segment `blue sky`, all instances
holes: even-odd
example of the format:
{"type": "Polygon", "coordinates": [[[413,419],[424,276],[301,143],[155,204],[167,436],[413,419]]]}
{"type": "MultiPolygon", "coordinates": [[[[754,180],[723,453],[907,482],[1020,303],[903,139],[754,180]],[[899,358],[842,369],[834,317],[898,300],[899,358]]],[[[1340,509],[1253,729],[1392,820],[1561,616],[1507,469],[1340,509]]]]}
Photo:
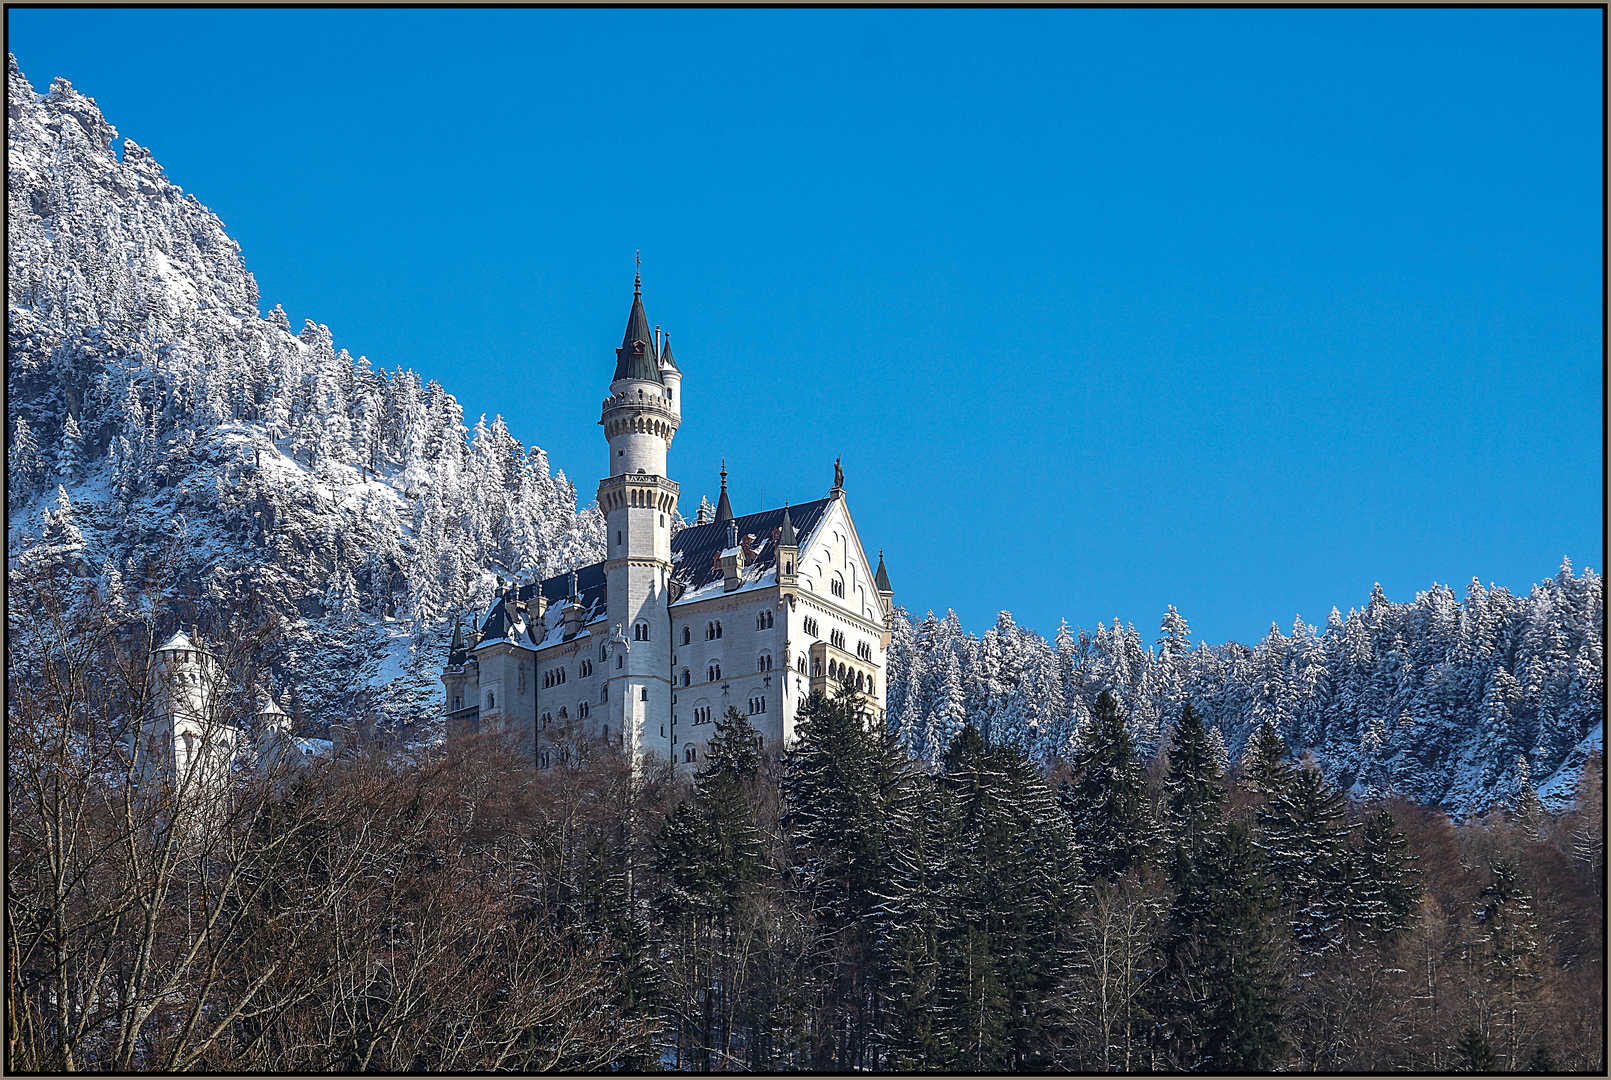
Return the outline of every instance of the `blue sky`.
{"type": "Polygon", "coordinates": [[[1247,640],[1365,602],[1374,581],[1401,602],[1438,580],[1462,588],[1474,576],[1522,591],[1570,559],[1603,569],[1601,12],[1594,10],[702,11],[10,10],[9,46],[37,90],[64,75],[227,224],[269,305],[330,325],[339,347],[440,380],[474,417],[502,412],[518,438],[541,445],[589,497],[607,461],[596,418],[629,305],[634,250],[642,249],[647,314],[672,333],[687,405],[670,466],[690,514],[726,456],[737,510],[821,497],[840,454],[863,543],[885,550],[898,601],[917,612],[951,607],[977,632],[1003,608],[1039,632],[1120,617],[1152,640],[1166,605],[1175,603],[1202,640],[1247,640]]]}

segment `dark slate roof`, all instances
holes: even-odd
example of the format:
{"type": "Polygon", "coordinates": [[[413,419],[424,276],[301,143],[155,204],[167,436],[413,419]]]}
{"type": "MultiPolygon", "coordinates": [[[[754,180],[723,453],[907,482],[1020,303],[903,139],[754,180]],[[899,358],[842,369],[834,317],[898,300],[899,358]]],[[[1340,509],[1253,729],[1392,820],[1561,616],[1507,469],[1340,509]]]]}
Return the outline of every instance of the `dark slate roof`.
{"type": "Polygon", "coordinates": [[[617,350],[617,364],[612,381],[627,379],[637,379],[660,383],[659,363],[655,355],[653,339],[641,300],[641,291],[635,286],[633,301],[621,348],[617,350]]]}
{"type": "Polygon", "coordinates": [[[680,370],[673,360],[671,348],[669,342],[669,334],[662,334],[662,345],[659,358],[660,363],[662,367],[668,367],[680,374],[680,370]]]}
{"type": "MultiPolygon", "coordinates": [[[[716,521],[704,525],[688,526],[674,536],[671,543],[674,566],[672,579],[690,593],[722,578],[722,571],[715,564],[715,557],[726,545],[728,530],[727,521],[716,521]]],[[[746,578],[775,568],[778,545],[771,542],[773,531],[782,527],[784,510],[779,508],[734,518],[739,537],[752,534],[759,549],[757,561],[745,570],[746,578]]],[[[789,517],[800,537],[810,537],[822,520],[833,499],[826,498],[789,507],[789,517]]]]}
{"type": "Polygon", "coordinates": [[[883,557],[883,551],[880,549],[878,565],[875,576],[875,586],[878,591],[886,593],[893,593],[885,567],[883,557]]]}
{"type": "MultiPolygon", "coordinates": [[[[582,604],[586,612],[582,624],[587,624],[606,610],[606,578],[603,562],[601,562],[576,568],[577,582],[582,604]]],[[[555,625],[570,594],[570,572],[535,583],[529,583],[520,587],[517,594],[518,599],[529,604],[540,587],[548,606],[544,622],[549,626],[555,625]]],[[[478,642],[499,640],[506,636],[511,622],[505,600],[500,596],[493,606],[482,626],[478,642]]]]}
{"type": "MultiPolygon", "coordinates": [[[[575,568],[577,582],[583,608],[591,609],[597,604],[601,606],[605,599],[607,580],[603,562],[575,568]]],[[[567,602],[570,594],[570,572],[543,580],[539,583],[550,610],[567,602]]],[[[535,593],[537,585],[522,586],[521,598],[528,601],[535,593]]]]}
{"type": "Polygon", "coordinates": [[[788,511],[788,504],[785,504],[783,514],[779,544],[783,546],[797,546],[797,536],[788,511]]]}
{"type": "Polygon", "coordinates": [[[468,661],[468,652],[460,623],[456,619],[448,661],[449,666],[461,667],[468,661]]]}

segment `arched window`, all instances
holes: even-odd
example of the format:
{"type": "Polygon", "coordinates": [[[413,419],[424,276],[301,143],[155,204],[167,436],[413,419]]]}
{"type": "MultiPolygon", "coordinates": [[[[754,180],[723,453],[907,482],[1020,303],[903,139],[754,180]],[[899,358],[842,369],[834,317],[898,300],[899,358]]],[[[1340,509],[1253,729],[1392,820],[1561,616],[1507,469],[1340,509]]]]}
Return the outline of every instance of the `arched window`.
{"type": "Polygon", "coordinates": [[[547,712],[544,712],[541,717],[541,725],[544,729],[551,723],[551,714],[547,712]]]}
{"type": "Polygon", "coordinates": [[[764,653],[758,658],[757,665],[757,670],[763,672],[769,671],[773,669],[773,662],[770,653],[764,653]]]}
{"type": "Polygon", "coordinates": [[[807,661],[805,655],[803,654],[797,657],[797,671],[802,674],[807,673],[807,661]]]}
{"type": "Polygon", "coordinates": [[[757,631],[774,627],[774,616],[772,612],[764,610],[757,614],[757,631]]]}
{"type": "Polygon", "coordinates": [[[558,717],[560,720],[564,720],[568,718],[567,710],[564,706],[559,709],[558,717]]]}
{"type": "Polygon", "coordinates": [[[686,645],[691,644],[691,628],[685,625],[682,630],[681,644],[686,645]]]}
{"type": "Polygon", "coordinates": [[[684,687],[691,685],[691,673],[689,669],[683,668],[681,675],[681,685],[684,687]]]}
{"type": "Polygon", "coordinates": [[[722,638],[723,634],[722,625],[719,620],[715,622],[715,637],[718,639],[722,638]]]}
{"type": "Polygon", "coordinates": [[[455,711],[461,708],[461,700],[459,697],[455,697],[453,707],[455,711]]]}
{"type": "Polygon", "coordinates": [[[835,597],[844,598],[846,594],[845,582],[842,576],[837,573],[835,573],[830,581],[830,588],[831,592],[835,597]]]}
{"type": "Polygon", "coordinates": [[[488,710],[490,711],[495,708],[495,696],[493,692],[489,691],[488,696],[488,710]]]}
{"type": "Polygon", "coordinates": [[[822,677],[824,674],[822,662],[816,659],[812,659],[812,669],[811,673],[812,677],[822,677]]]}
{"type": "Polygon", "coordinates": [[[716,636],[715,623],[710,621],[707,625],[706,640],[713,640],[716,636]]]}
{"type": "Polygon", "coordinates": [[[707,669],[707,681],[712,682],[718,681],[722,678],[720,663],[712,663],[707,669]]]}
{"type": "Polygon", "coordinates": [[[845,637],[843,632],[839,630],[833,630],[830,634],[830,642],[834,647],[843,650],[845,647],[845,637]]]}
{"type": "Polygon", "coordinates": [[[649,691],[647,686],[645,686],[640,688],[640,700],[646,702],[649,700],[649,691]]]}
{"type": "Polygon", "coordinates": [[[589,677],[592,673],[592,663],[590,659],[583,659],[579,666],[579,677],[589,677]]]}
{"type": "Polygon", "coordinates": [[[649,640],[649,627],[647,623],[641,621],[634,624],[633,639],[639,641],[645,641],[649,640]]]}
{"type": "Polygon", "coordinates": [[[584,700],[578,704],[578,717],[586,718],[589,714],[589,703],[584,700]]]}
{"type": "Polygon", "coordinates": [[[814,636],[819,636],[819,628],[816,618],[807,616],[804,621],[804,629],[807,634],[814,636]]]}
{"type": "Polygon", "coordinates": [[[691,745],[685,748],[685,763],[693,763],[696,759],[696,753],[695,748],[691,745]]]}

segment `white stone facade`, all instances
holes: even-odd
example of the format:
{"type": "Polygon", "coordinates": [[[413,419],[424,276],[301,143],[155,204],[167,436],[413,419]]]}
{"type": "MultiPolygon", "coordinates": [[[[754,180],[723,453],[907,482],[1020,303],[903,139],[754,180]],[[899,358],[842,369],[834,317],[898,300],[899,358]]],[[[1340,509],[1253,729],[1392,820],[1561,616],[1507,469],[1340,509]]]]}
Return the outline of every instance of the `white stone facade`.
{"type": "Polygon", "coordinates": [[[681,377],[667,345],[656,347],[637,293],[602,414],[610,466],[597,495],[608,527],[606,561],[555,578],[508,587],[484,616],[475,643],[467,644],[458,630],[443,680],[452,731],[503,731],[541,768],[557,764],[576,739],[606,740],[634,754],[672,760],[683,772],[697,769],[719,717],[732,707],[746,715],[767,750],[782,750],[793,742],[796,713],[813,689],[828,691],[841,681],[857,687],[882,715],[892,599],[881,561],[874,571],[855,530],[839,477],[824,499],[733,518],[724,489],[715,519],[670,532],[680,490],[666,475],[668,450],[682,417],[681,377]]]}

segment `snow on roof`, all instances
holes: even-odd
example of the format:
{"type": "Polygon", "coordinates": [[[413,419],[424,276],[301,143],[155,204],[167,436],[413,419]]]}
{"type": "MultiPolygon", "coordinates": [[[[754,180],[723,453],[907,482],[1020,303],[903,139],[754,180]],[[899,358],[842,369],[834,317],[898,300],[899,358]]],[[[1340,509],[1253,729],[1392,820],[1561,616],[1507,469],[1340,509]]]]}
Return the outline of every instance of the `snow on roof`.
{"type": "MultiPolygon", "coordinates": [[[[679,531],[672,540],[674,570],[672,577],[686,589],[678,604],[724,591],[722,572],[715,559],[734,550],[727,547],[727,521],[717,521],[701,525],[691,525],[679,531]]],[[[775,509],[733,518],[739,536],[754,535],[753,561],[742,569],[743,587],[752,587],[777,567],[777,545],[772,542],[773,530],[781,528],[784,508],[775,509]]],[[[803,551],[809,547],[833,500],[824,498],[788,507],[788,512],[798,538],[798,547],[803,551]]]]}
{"type": "Polygon", "coordinates": [[[175,650],[192,650],[196,648],[189,637],[182,631],[178,631],[166,643],[158,647],[157,652],[175,650]]]}
{"type": "Polygon", "coordinates": [[[303,756],[312,757],[328,757],[332,755],[333,745],[331,740],[301,737],[292,737],[293,744],[303,756]]]}

